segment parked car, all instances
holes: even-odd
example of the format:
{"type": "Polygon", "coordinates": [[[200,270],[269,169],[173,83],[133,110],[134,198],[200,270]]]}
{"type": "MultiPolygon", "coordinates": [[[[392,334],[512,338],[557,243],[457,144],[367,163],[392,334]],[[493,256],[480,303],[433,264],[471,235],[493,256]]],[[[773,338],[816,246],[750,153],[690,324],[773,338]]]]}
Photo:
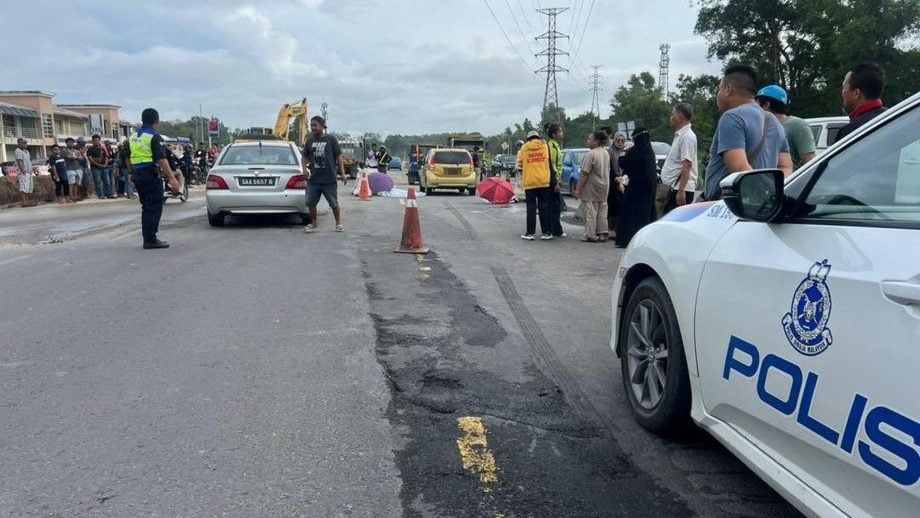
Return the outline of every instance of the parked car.
{"type": "Polygon", "coordinates": [[[516,155],[512,154],[498,154],[493,157],[491,168],[491,175],[499,176],[505,173],[512,174],[516,167],[516,155]]]}
{"type": "Polygon", "coordinates": [[[844,116],[814,118],[805,120],[809,125],[813,133],[816,145],[816,155],[819,155],[836,142],[839,130],[850,122],[849,118],[844,116]]]}
{"type": "Polygon", "coordinates": [[[581,164],[584,158],[591,150],[587,148],[574,148],[570,149],[563,149],[563,162],[562,181],[560,187],[561,192],[567,194],[572,195],[580,178],[580,170],[581,164]]]}
{"type": "Polygon", "coordinates": [[[920,516],[920,346],[920,263],[906,250],[920,250],[920,92],[861,127],[786,179],[778,169],[737,173],[720,182],[724,200],[681,206],[635,235],[619,265],[613,287],[611,347],[621,361],[623,389],[636,421],[654,433],[671,434],[691,420],[711,433],[804,514],[817,517],[920,516]]]}
{"type": "Polygon", "coordinates": [[[33,173],[38,175],[45,176],[51,176],[50,166],[47,162],[47,158],[40,158],[38,159],[32,159],[32,165],[33,173]]]}
{"type": "Polygon", "coordinates": [[[402,170],[402,160],[398,157],[393,157],[388,164],[388,170],[402,170]]]}
{"type": "Polygon", "coordinates": [[[279,140],[239,140],[227,146],[217,158],[207,177],[206,186],[206,203],[209,223],[213,226],[223,226],[227,215],[272,214],[288,214],[299,215],[303,224],[309,223],[305,192],[307,181],[301,170],[301,154],[293,142],[279,140]]]}
{"type": "Polygon", "coordinates": [[[465,190],[471,195],[476,195],[477,177],[470,152],[464,149],[456,148],[436,148],[428,151],[420,175],[421,187],[427,194],[431,194],[434,189],[458,189],[461,193],[465,190]]]}
{"type": "Polygon", "coordinates": [[[655,155],[656,163],[656,171],[660,174],[662,168],[672,145],[664,142],[652,141],[651,144],[653,151],[655,155]]]}

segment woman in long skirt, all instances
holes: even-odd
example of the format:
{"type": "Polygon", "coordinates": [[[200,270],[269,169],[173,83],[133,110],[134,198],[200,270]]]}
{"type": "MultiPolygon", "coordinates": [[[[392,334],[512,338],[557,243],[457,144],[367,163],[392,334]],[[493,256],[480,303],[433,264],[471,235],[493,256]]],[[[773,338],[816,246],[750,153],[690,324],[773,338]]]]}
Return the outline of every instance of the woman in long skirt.
{"type": "Polygon", "coordinates": [[[652,148],[648,130],[644,128],[638,128],[632,133],[634,145],[619,159],[624,175],[619,183],[619,188],[623,193],[622,210],[617,230],[616,243],[617,247],[626,247],[634,235],[642,228],[656,220],[655,207],[655,197],[657,180],[655,156],[652,148]]]}

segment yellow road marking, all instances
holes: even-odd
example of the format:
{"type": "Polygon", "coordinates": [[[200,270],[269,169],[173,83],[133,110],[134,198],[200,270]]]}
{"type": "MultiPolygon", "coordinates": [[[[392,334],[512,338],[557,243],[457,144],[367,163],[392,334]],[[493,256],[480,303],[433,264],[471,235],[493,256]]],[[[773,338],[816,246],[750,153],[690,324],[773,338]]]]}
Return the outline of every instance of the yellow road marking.
{"type": "Polygon", "coordinates": [[[475,417],[459,417],[457,426],[463,431],[464,435],[456,441],[464,469],[479,474],[480,482],[484,484],[497,483],[497,468],[494,457],[488,445],[486,430],[481,418],[475,417]]]}

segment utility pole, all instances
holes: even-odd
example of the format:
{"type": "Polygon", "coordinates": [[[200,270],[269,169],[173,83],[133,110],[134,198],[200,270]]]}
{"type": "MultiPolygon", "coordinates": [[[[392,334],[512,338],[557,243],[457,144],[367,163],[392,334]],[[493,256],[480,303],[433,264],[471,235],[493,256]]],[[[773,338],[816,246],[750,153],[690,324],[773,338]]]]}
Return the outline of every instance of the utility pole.
{"type": "Polygon", "coordinates": [[[593,65],[594,73],[589,77],[592,81],[592,100],[591,111],[594,116],[592,123],[592,129],[596,131],[596,123],[600,118],[600,106],[599,95],[601,83],[601,77],[598,71],[599,71],[600,65],[593,65]]]}
{"type": "MultiPolygon", "coordinates": [[[[568,7],[556,8],[537,9],[537,12],[548,16],[548,31],[534,38],[538,41],[546,39],[546,49],[534,55],[538,57],[545,56],[547,60],[547,65],[535,71],[536,74],[546,74],[546,80],[543,105],[543,113],[545,117],[547,107],[551,104],[557,108],[551,117],[557,118],[559,104],[556,77],[556,72],[568,72],[568,69],[556,66],[556,56],[568,56],[568,52],[557,49],[557,40],[562,38],[569,39],[568,35],[556,31],[556,19],[557,15],[568,10],[568,7]]],[[[560,122],[555,120],[542,122],[560,122]]]]}
{"type": "Polygon", "coordinates": [[[669,44],[665,43],[659,46],[661,54],[660,53],[659,70],[659,86],[662,90],[666,102],[669,96],[669,66],[670,62],[669,57],[669,51],[671,47],[669,44]]]}
{"type": "Polygon", "coordinates": [[[197,142],[202,143],[204,140],[204,132],[202,104],[200,102],[199,105],[199,126],[200,140],[197,142]]]}

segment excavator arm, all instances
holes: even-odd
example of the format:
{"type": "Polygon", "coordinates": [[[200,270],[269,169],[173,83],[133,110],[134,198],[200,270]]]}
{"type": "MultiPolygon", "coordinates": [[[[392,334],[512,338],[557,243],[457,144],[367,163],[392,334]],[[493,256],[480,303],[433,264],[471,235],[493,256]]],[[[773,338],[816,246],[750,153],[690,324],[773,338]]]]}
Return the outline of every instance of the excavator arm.
{"type": "Polygon", "coordinates": [[[284,104],[279,111],[275,126],[273,130],[275,135],[284,140],[290,140],[290,125],[292,119],[296,119],[298,126],[298,133],[301,139],[305,138],[307,133],[307,126],[308,104],[305,97],[299,101],[284,104]]]}

